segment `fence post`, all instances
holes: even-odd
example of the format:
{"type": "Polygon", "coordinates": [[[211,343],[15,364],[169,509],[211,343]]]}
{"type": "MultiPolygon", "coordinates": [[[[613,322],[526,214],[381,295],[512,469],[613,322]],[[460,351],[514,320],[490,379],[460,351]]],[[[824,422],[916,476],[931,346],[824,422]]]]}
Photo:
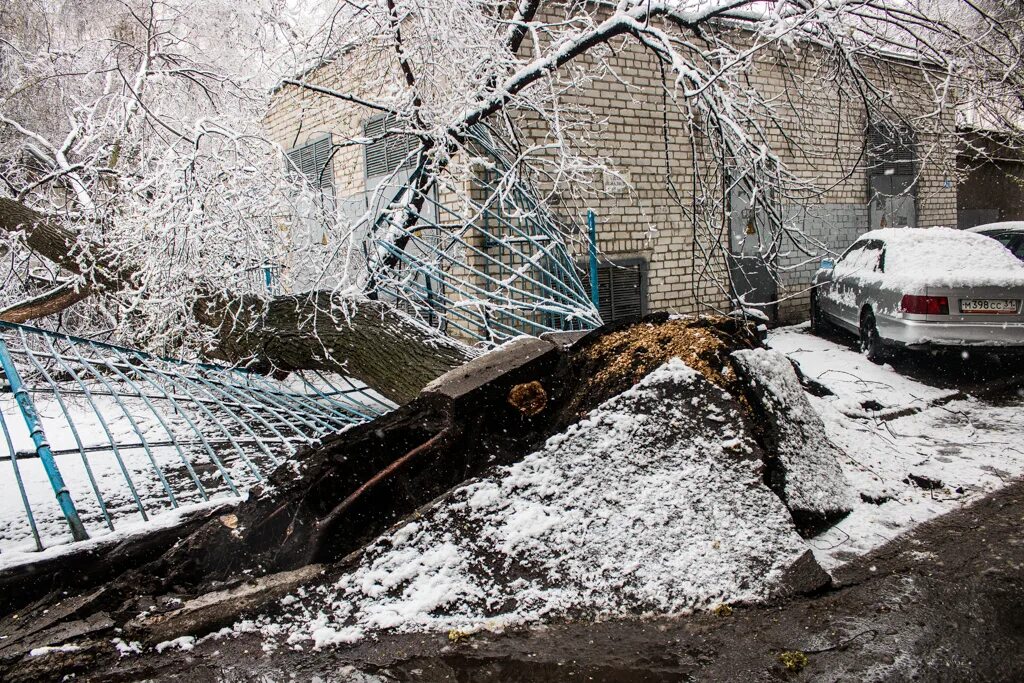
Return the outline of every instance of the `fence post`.
{"type": "Polygon", "coordinates": [[[590,289],[591,299],[595,309],[599,309],[598,268],[596,231],[596,213],[592,210],[588,210],[587,214],[587,218],[589,245],[589,259],[590,289]]]}
{"type": "MultiPolygon", "coordinates": [[[[88,534],[81,520],[54,459],[33,402],[22,382],[5,342],[0,338],[0,366],[7,378],[22,414],[38,455],[44,467],[63,514],[69,524],[74,540],[79,541],[89,539],[88,534]]],[[[12,452],[12,458],[17,456],[12,452]]]]}

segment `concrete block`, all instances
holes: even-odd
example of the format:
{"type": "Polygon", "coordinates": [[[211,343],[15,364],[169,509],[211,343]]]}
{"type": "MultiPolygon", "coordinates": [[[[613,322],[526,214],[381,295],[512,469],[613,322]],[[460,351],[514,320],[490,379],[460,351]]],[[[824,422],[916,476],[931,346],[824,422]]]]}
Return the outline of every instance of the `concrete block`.
{"type": "Polygon", "coordinates": [[[535,360],[546,353],[555,350],[558,346],[557,342],[535,337],[519,337],[456,368],[435,379],[422,390],[422,394],[442,395],[454,400],[459,398],[505,374],[535,360]]]}

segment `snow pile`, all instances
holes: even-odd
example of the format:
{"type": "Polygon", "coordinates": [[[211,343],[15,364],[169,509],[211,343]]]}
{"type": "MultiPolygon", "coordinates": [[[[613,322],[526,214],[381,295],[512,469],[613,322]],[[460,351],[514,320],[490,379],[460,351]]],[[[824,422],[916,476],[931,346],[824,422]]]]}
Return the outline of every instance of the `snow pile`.
{"type": "Polygon", "coordinates": [[[763,423],[758,427],[764,435],[763,443],[770,459],[769,485],[782,497],[801,525],[817,528],[849,512],[853,505],[850,487],[836,459],[842,455],[828,439],[821,419],[812,407],[789,360],[778,351],[755,349],[733,352],[741,374],[750,386],[750,390],[764,411],[763,423]]]}
{"type": "Polygon", "coordinates": [[[305,589],[282,600],[283,615],[266,627],[273,633],[287,632],[292,645],[350,642],[376,630],[489,629],[559,617],[596,618],[650,613],[673,614],[733,601],[756,601],[771,595],[788,569],[807,549],[780,500],[764,486],[758,448],[747,435],[736,401],[675,358],[628,391],[608,401],[581,422],[548,441],[543,449],[510,466],[497,468],[480,480],[461,486],[414,520],[375,541],[336,583],[305,589]]]}
{"type": "Polygon", "coordinates": [[[973,286],[1024,287],[1024,264],[999,242],[983,235],[944,227],[934,227],[925,229],[905,228],[891,228],[872,231],[861,236],[860,240],[878,239],[885,243],[884,274],[881,278],[885,286],[902,290],[916,286],[948,287],[973,286]]]}

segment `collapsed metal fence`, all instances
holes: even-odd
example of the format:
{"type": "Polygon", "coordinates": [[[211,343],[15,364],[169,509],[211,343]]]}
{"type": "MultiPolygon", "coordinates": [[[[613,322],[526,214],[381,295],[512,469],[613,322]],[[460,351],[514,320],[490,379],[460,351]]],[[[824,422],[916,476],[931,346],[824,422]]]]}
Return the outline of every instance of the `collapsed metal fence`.
{"type": "MultiPolygon", "coordinates": [[[[595,294],[584,281],[587,272],[575,260],[568,245],[573,232],[538,201],[530,182],[519,173],[512,155],[479,125],[466,134],[487,164],[475,175],[469,195],[458,198],[440,196],[437,186],[419,197],[420,209],[416,210],[413,202],[402,200],[415,184],[414,178],[399,190],[392,202],[400,211],[384,210],[372,226],[366,257],[374,295],[394,303],[407,313],[458,338],[488,346],[522,334],[537,335],[550,331],[595,329],[601,322],[595,294]]],[[[596,245],[591,235],[589,258],[596,264],[596,245]]]]}
{"type": "Polygon", "coordinates": [[[0,323],[0,491],[0,565],[5,553],[42,550],[49,546],[121,530],[159,515],[221,499],[240,497],[305,444],[391,410],[393,406],[374,392],[350,380],[316,372],[293,374],[287,383],[235,368],[177,361],[110,344],[9,323],[0,323]]]}

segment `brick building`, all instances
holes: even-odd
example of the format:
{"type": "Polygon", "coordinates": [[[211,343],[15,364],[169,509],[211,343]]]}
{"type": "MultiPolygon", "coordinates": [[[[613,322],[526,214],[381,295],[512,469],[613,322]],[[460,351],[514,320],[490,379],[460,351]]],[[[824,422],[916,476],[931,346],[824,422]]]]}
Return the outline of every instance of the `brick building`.
{"type": "MultiPolygon", "coordinates": [[[[750,78],[765,99],[777,97],[776,116],[788,127],[768,132],[768,139],[793,174],[816,188],[794,196],[773,198],[773,211],[747,206],[741,192],[722,198],[726,205],[718,232],[696,231],[686,208],[694,199],[695,173],[716,174],[697,163],[678,108],[665,107],[661,69],[649,52],[631,41],[616,45],[608,59],[621,78],[606,76],[566,97],[594,112],[593,152],[609,157],[628,184],[612,181],[584,202],[566,201],[556,207],[562,218],[582,225],[587,208],[596,211],[598,244],[601,255],[601,307],[604,319],[644,311],[689,313],[728,308],[729,285],[751,292],[749,300],[779,302],[765,308],[781,321],[805,319],[810,280],[821,255],[843,251],[861,232],[880,225],[956,225],[955,149],[948,136],[952,122],[946,116],[929,116],[935,107],[928,82],[917,67],[895,57],[875,61],[871,67],[880,92],[885,92],[892,119],[870,126],[862,109],[850,106],[821,74],[822,64],[800,48],[760,55],[750,78]],[[757,256],[766,216],[779,216],[797,238],[775,243],[770,269],[757,256]],[[880,126],[896,141],[882,157],[871,153],[871,136],[879,136],[880,126]],[[666,165],[671,166],[674,191],[666,183],[666,165]]],[[[266,131],[298,164],[331,162],[322,175],[324,191],[332,194],[342,214],[353,215],[366,211],[371,192],[407,152],[399,138],[375,146],[347,145],[332,149],[332,141],[350,140],[386,124],[376,111],[291,85],[277,91],[265,120],[266,131]]],[[[364,69],[381,67],[351,63],[342,58],[305,74],[305,82],[357,94],[364,69]]]]}

